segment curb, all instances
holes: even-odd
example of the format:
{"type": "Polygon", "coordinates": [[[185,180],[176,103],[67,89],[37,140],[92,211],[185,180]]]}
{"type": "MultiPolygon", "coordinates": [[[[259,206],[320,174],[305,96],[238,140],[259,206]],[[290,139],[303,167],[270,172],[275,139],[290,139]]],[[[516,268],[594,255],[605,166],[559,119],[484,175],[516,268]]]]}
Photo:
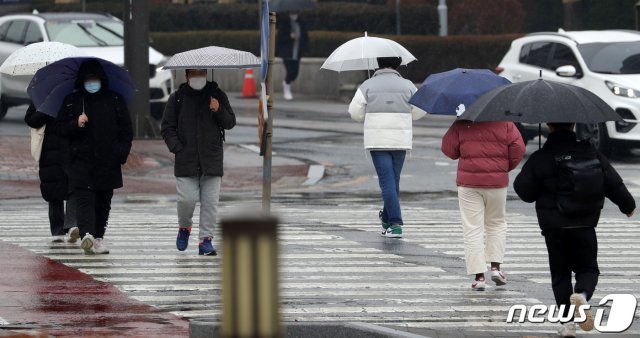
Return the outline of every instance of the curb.
{"type": "MultiPolygon", "coordinates": [[[[284,329],[283,337],[327,338],[325,337],[340,338],[424,338],[429,336],[425,336],[367,323],[359,322],[313,323],[283,323],[284,329]]],[[[219,330],[221,324],[217,321],[211,320],[192,320],[189,325],[189,338],[212,338],[221,337],[219,330]]]]}

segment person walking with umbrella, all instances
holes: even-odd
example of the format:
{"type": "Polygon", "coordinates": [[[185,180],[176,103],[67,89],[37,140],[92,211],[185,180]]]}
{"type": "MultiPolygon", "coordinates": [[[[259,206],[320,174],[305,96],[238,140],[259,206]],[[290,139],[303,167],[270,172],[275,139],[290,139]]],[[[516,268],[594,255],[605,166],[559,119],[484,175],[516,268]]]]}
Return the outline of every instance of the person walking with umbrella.
{"type": "MultiPolygon", "coordinates": [[[[577,307],[587,304],[593,295],[598,281],[599,271],[597,260],[597,240],[595,228],[599,220],[605,197],[617,205],[620,211],[629,217],[633,215],[636,206],[635,201],[619,175],[606,158],[587,141],[578,141],[574,131],[575,123],[547,123],[550,134],[543,147],[532,154],[514,181],[514,189],[522,200],[529,203],[534,202],[539,223],[548,251],[553,293],[558,306],[564,306],[563,317],[570,319],[569,306],[573,304],[577,307]],[[572,286],[572,273],[575,273],[576,283],[572,286]]],[[[559,332],[562,337],[575,337],[576,328],[574,322],[565,322],[559,332]]],[[[594,324],[591,312],[587,310],[585,320],[579,323],[581,328],[586,331],[591,330],[594,324]]]]}
{"type": "MultiPolygon", "coordinates": [[[[506,285],[506,278],[500,267],[504,257],[507,226],[505,219],[506,194],[508,183],[508,172],[515,168],[522,159],[524,152],[524,143],[515,125],[510,122],[473,123],[464,119],[457,119],[446,133],[442,141],[441,151],[451,159],[458,160],[457,180],[459,205],[462,221],[467,273],[476,277],[471,287],[475,290],[485,290],[485,274],[487,262],[491,262],[492,278],[498,285],[506,285]]],[[[481,97],[487,92],[511,82],[486,69],[471,69],[457,68],[446,72],[432,74],[428,76],[417,93],[411,98],[410,103],[422,108],[431,114],[460,116],[481,97]]]]}
{"type": "Polygon", "coordinates": [[[293,99],[291,88],[291,83],[296,80],[299,72],[301,58],[308,50],[308,45],[309,41],[308,34],[305,24],[300,18],[298,12],[292,11],[285,17],[277,20],[278,28],[276,36],[276,56],[281,57],[284,63],[286,73],[283,85],[284,99],[289,100],[293,99]]]}
{"type": "Polygon", "coordinates": [[[364,148],[370,152],[375,169],[377,173],[383,201],[383,208],[379,213],[382,229],[381,235],[390,238],[401,238],[403,234],[402,228],[403,222],[400,204],[400,176],[405,159],[406,151],[412,149],[412,121],[417,120],[426,115],[425,111],[409,104],[409,99],[418,90],[411,81],[405,79],[396,71],[402,62],[402,57],[378,57],[377,62],[379,68],[370,79],[362,83],[351,101],[348,111],[352,118],[357,121],[364,121],[364,148]]]}
{"type": "Polygon", "coordinates": [[[462,221],[465,251],[465,260],[467,273],[476,277],[471,288],[475,290],[485,290],[486,263],[491,262],[491,279],[498,285],[506,285],[506,277],[500,266],[504,258],[506,243],[507,224],[505,219],[507,190],[509,182],[508,173],[517,167],[523,157],[525,148],[522,136],[513,122],[490,122],[476,123],[464,120],[456,120],[448,130],[442,140],[441,150],[449,158],[459,160],[457,174],[458,198],[462,221]]]}
{"type": "Polygon", "coordinates": [[[212,242],[223,173],[223,152],[224,130],[232,129],[236,123],[236,118],[226,95],[218,86],[216,82],[207,82],[207,69],[186,69],[187,83],[181,85],[177,91],[171,94],[164,112],[161,128],[161,133],[169,151],[175,154],[175,167],[176,185],[178,196],[177,208],[179,229],[175,245],[180,252],[187,249],[191,230],[193,223],[192,217],[197,203],[201,203],[199,234],[199,255],[213,256],[217,254],[212,242]]]}
{"type": "Polygon", "coordinates": [[[56,118],[37,111],[32,102],[28,108],[24,119],[28,126],[36,129],[44,127],[44,137],[40,157],[38,161],[41,194],[44,200],[48,202],[49,208],[48,212],[52,239],[54,243],[64,242],[66,233],[68,243],[76,243],[80,236],[79,229],[76,225],[76,219],[75,200],[69,197],[68,180],[64,168],[65,163],[63,159],[68,149],[66,140],[58,136],[56,128],[56,118]],[[65,213],[65,200],[67,201],[65,213]]]}
{"type": "Polygon", "coordinates": [[[86,254],[105,254],[110,253],[103,241],[111,208],[111,201],[114,190],[123,186],[121,166],[126,163],[132,144],[133,134],[131,121],[125,100],[119,93],[109,89],[109,78],[98,59],[88,59],[79,65],[75,82],[75,90],[64,98],[58,117],[58,133],[69,141],[69,163],[67,169],[70,187],[76,197],[78,225],[82,236],[81,246],[86,254]]]}

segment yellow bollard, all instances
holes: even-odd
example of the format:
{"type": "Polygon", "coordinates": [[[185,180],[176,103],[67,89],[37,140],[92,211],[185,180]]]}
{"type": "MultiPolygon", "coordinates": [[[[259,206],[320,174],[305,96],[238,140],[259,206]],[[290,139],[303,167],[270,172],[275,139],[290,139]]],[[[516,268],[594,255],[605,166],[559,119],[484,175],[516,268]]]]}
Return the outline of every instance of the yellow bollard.
{"type": "Polygon", "coordinates": [[[227,338],[272,338],[281,337],[283,332],[280,321],[279,302],[278,270],[277,219],[272,217],[257,217],[253,218],[240,218],[221,221],[222,233],[222,303],[223,301],[221,336],[227,338]]]}

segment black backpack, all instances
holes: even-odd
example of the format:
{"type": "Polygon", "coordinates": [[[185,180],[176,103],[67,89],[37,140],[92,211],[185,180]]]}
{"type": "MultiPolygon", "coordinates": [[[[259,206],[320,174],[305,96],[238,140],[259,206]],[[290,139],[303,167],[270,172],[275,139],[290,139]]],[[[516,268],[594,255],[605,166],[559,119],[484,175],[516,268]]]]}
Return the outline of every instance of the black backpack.
{"type": "Polygon", "coordinates": [[[605,195],[604,192],[604,171],[596,149],[586,143],[581,142],[578,147],[570,151],[560,154],[555,154],[554,156],[558,171],[556,187],[556,204],[561,214],[579,216],[592,213],[603,208],[605,195]]]}

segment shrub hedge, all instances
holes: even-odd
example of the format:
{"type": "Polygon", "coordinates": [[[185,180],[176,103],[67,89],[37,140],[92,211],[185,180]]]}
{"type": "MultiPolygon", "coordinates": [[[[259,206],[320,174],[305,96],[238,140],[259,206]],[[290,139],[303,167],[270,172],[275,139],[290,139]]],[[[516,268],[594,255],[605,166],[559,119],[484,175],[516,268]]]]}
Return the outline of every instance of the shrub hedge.
{"type": "MultiPolygon", "coordinates": [[[[158,5],[150,4],[150,30],[157,31],[222,30],[237,29],[242,30],[257,29],[258,18],[257,0],[252,4],[242,4],[158,5]],[[256,19],[246,20],[252,17],[256,19]]],[[[384,5],[387,0],[320,0],[318,7],[305,15],[311,26],[310,30],[361,31],[365,29],[375,34],[395,34],[395,20],[393,6],[384,5]]],[[[610,29],[614,28],[635,29],[635,4],[638,0],[581,0],[580,18],[584,29],[610,29]]],[[[518,0],[522,5],[525,15],[521,24],[527,32],[556,30],[563,26],[563,5],[561,0],[518,0]]],[[[402,5],[402,34],[436,34],[438,29],[437,12],[435,6],[438,0],[430,0],[430,5],[402,5]]],[[[109,12],[122,18],[124,6],[122,0],[86,0],[87,11],[109,12]]],[[[55,4],[54,0],[31,0],[31,7],[41,12],[52,11],[79,11],[81,7],[80,3],[72,4],[55,4]]],[[[468,20],[468,15],[464,15],[462,19],[453,17],[457,5],[465,2],[465,0],[448,0],[450,33],[457,33],[452,25],[457,21],[468,20]]],[[[483,0],[489,2],[494,0],[483,0]]]]}
{"type": "MultiPolygon", "coordinates": [[[[428,74],[439,72],[458,67],[469,68],[487,68],[493,70],[501,60],[508,49],[512,40],[520,36],[516,34],[507,35],[463,36],[440,37],[436,36],[403,35],[399,36],[380,36],[390,38],[398,42],[408,49],[418,60],[401,69],[403,75],[415,82],[422,82],[428,74]]],[[[154,47],[166,55],[170,55],[190,49],[213,45],[245,50],[259,56],[259,49],[260,39],[258,31],[196,31],[192,32],[152,32],[154,47]]],[[[311,31],[310,36],[310,52],[308,56],[319,57],[327,57],[332,51],[343,43],[362,34],[357,32],[339,32],[311,31]]]]}
{"type": "MultiPolygon", "coordinates": [[[[154,5],[150,6],[149,15],[149,27],[151,31],[172,32],[177,31],[214,30],[259,30],[259,8],[257,4],[239,4],[154,5]]],[[[319,3],[315,9],[303,12],[302,16],[310,30],[347,31],[368,31],[375,34],[394,34],[396,30],[395,10],[385,5],[342,2],[319,3]]],[[[402,5],[401,10],[401,30],[403,34],[437,34],[439,27],[437,9],[430,5],[402,5]]],[[[87,1],[87,11],[109,12],[118,17],[122,17],[123,9],[123,1],[87,1]]],[[[42,12],[47,11],[79,11],[79,4],[59,4],[54,6],[47,1],[37,0],[34,6],[42,12]]]]}

